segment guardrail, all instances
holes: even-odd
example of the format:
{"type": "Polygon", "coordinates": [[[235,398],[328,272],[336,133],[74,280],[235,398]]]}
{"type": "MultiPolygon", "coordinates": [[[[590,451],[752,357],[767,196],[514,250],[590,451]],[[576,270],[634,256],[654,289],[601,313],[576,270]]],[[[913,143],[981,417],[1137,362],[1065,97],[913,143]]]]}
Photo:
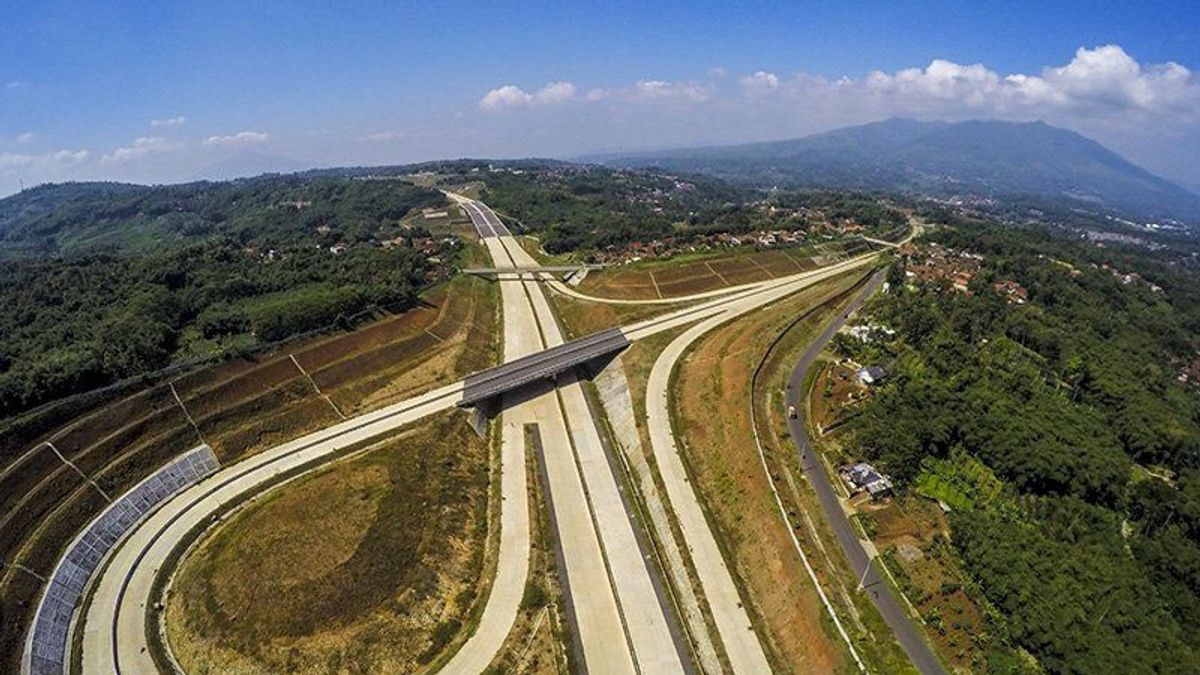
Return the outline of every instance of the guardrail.
{"type": "Polygon", "coordinates": [[[201,445],[179,456],[132,488],[101,512],[70,545],[56,566],[38,604],[27,640],[21,672],[27,675],[63,675],[67,669],[73,619],[78,604],[93,575],[116,544],[131,528],[172,496],[217,470],[219,464],[209,445],[201,445]]]}

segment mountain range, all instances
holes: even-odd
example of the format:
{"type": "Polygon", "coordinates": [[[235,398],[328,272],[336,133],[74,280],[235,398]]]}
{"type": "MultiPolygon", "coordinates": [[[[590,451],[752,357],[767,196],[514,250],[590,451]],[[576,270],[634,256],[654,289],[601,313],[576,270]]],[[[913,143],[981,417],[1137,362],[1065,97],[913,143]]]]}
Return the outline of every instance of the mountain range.
{"type": "Polygon", "coordinates": [[[908,119],[891,119],[790,140],[591,157],[586,160],[618,167],[655,167],[672,171],[706,173],[737,183],[759,187],[838,188],[900,192],[939,197],[954,196],[1019,197],[1067,201],[1147,220],[1178,219],[1200,227],[1200,196],[1136,165],[1098,143],[1075,132],[1038,122],[1019,123],[989,120],[954,122],[931,122],[908,119]]]}

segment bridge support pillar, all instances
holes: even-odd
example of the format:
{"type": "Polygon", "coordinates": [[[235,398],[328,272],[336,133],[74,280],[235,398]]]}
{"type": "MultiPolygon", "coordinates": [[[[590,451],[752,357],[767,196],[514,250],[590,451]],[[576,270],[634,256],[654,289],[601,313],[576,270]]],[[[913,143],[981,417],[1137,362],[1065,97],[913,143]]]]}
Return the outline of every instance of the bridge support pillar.
{"type": "Polygon", "coordinates": [[[496,398],[480,401],[473,406],[470,412],[469,424],[481,439],[487,439],[488,422],[495,416],[498,411],[498,402],[496,398]]]}

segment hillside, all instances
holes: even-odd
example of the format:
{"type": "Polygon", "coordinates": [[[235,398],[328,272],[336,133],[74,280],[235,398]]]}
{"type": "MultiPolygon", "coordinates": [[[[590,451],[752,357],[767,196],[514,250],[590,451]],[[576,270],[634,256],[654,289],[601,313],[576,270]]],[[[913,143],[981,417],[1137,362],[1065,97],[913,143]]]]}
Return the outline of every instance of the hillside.
{"type": "Polygon", "coordinates": [[[1150,219],[1172,218],[1200,224],[1200,197],[1129,162],[1098,143],[1076,133],[1037,122],[970,121],[953,123],[893,119],[792,140],[601,157],[596,160],[612,166],[656,166],[671,170],[707,173],[740,183],[766,187],[833,187],[866,190],[900,191],[932,196],[970,195],[1065,200],[1150,219]]]}
{"type": "Polygon", "coordinates": [[[340,241],[366,241],[376,234],[380,223],[396,221],[411,209],[437,205],[445,202],[440,193],[400,181],[361,181],[335,176],[292,175],[269,175],[231,181],[150,186],[115,183],[74,183],[41,185],[0,200],[0,257],[72,254],[102,251],[147,251],[204,239],[229,236],[243,243],[271,246],[303,238],[330,244],[340,241]]]}
{"type": "Polygon", "coordinates": [[[446,204],[443,194],[401,181],[367,181],[333,177],[268,176],[240,181],[151,187],[110,183],[46,184],[0,201],[0,301],[7,311],[0,313],[0,419],[63,396],[89,390],[177,363],[231,354],[339,323],[379,307],[399,311],[415,305],[420,289],[448,274],[443,264],[429,264],[430,254],[452,261],[459,247],[452,242],[437,243],[435,251],[410,244],[415,237],[430,235],[404,229],[399,221],[414,209],[446,204]],[[379,244],[384,239],[401,242],[390,247],[379,244]]]}

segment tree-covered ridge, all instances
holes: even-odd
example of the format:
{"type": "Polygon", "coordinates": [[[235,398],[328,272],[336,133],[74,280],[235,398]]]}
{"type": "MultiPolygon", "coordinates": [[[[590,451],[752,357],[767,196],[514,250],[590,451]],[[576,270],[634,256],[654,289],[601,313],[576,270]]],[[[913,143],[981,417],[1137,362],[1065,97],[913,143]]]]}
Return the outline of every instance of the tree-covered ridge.
{"type": "Polygon", "coordinates": [[[1003,616],[991,637],[1012,638],[1054,673],[1186,673],[1200,666],[1200,394],[1177,379],[1183,365],[1195,358],[1200,342],[1200,280],[1134,252],[1079,244],[1034,231],[959,226],[943,229],[935,236],[945,246],[982,255],[981,270],[964,293],[944,283],[913,283],[900,266],[892,274],[893,288],[872,308],[875,318],[897,330],[896,340],[866,346],[839,341],[861,359],[889,363],[891,380],[865,406],[852,425],[861,446],[903,485],[919,487],[950,458],[971,456],[987,464],[1005,484],[1001,497],[989,500],[965,501],[951,514],[952,538],[969,572],[1003,616]],[[1026,303],[1011,302],[994,288],[1002,280],[1013,280],[1029,291],[1026,303]]]}
{"type": "MultiPolygon", "coordinates": [[[[230,183],[110,190],[85,189],[50,208],[30,209],[6,235],[20,242],[40,241],[39,250],[61,251],[58,255],[0,257],[0,405],[0,419],[48,401],[199,357],[219,356],[335,324],[374,306],[402,310],[414,305],[419,289],[444,271],[427,264],[426,254],[401,245],[384,248],[377,240],[396,236],[399,220],[413,208],[445,204],[442,194],[397,181],[370,181],[341,178],[273,177],[230,183]],[[102,236],[107,244],[98,248],[83,244],[91,236],[102,236]]],[[[453,255],[454,247],[445,245],[444,255],[453,255]]]]}
{"type": "Polygon", "coordinates": [[[271,247],[307,239],[323,241],[367,241],[376,235],[380,224],[399,219],[412,209],[444,204],[444,197],[436,191],[420,188],[404,181],[351,179],[336,176],[272,175],[226,182],[204,182],[158,186],[142,186],[102,183],[43,185],[0,201],[0,256],[63,254],[130,249],[154,249],[200,238],[224,236],[244,244],[271,247]]]}
{"type": "Polygon", "coordinates": [[[486,186],[485,200],[497,210],[515,220],[515,227],[539,234],[546,250],[553,253],[618,247],[633,242],[646,242],[668,238],[685,242],[712,233],[739,233],[776,229],[807,229],[817,222],[849,220],[879,233],[907,225],[907,217],[899,210],[874,197],[834,191],[771,193],[735,187],[718,179],[700,175],[670,175],[649,171],[623,171],[594,166],[552,166],[476,173],[486,186]]]}

